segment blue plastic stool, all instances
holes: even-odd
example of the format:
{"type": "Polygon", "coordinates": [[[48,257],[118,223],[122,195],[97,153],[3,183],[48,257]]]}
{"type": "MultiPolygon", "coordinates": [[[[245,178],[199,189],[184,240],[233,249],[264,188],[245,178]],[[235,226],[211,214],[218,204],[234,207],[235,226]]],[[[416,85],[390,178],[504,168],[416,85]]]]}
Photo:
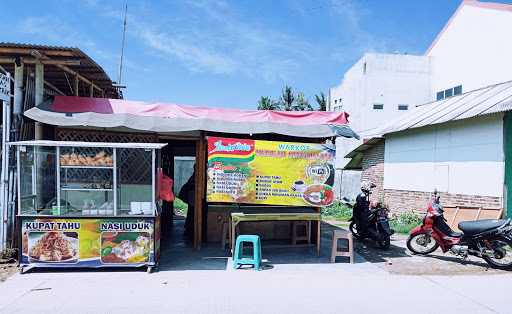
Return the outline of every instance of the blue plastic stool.
{"type": "Polygon", "coordinates": [[[261,243],[259,235],[239,235],[236,240],[235,250],[233,257],[233,267],[236,268],[240,265],[253,265],[255,270],[259,272],[262,258],[261,249],[261,243]],[[243,252],[243,243],[253,243],[253,258],[242,257],[243,252]]]}

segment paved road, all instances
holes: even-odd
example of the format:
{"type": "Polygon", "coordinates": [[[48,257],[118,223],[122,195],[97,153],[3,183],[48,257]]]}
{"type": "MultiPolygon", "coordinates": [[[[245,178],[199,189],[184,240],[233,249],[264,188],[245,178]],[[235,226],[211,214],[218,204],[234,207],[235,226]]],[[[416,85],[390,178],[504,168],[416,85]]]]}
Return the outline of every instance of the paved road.
{"type": "Polygon", "coordinates": [[[370,263],[351,264],[304,265],[276,265],[273,269],[257,272],[250,270],[230,270],[229,263],[226,270],[211,270],[163,271],[151,274],[143,272],[38,272],[14,276],[0,284],[0,313],[259,313],[459,313],[512,313],[510,290],[512,283],[512,274],[500,274],[469,276],[413,276],[393,275],[370,263]]]}

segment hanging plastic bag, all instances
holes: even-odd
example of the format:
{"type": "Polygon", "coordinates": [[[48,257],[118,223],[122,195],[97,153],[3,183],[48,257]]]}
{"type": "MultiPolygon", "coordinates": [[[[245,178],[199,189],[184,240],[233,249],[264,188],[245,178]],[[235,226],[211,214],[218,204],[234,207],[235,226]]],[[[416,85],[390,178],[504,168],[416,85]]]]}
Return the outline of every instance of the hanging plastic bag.
{"type": "Polygon", "coordinates": [[[159,186],[158,184],[159,191],[159,195],[160,199],[165,201],[170,202],[174,201],[175,197],[173,193],[173,183],[174,183],[172,179],[164,174],[163,173],[162,169],[159,169],[159,186]]]}

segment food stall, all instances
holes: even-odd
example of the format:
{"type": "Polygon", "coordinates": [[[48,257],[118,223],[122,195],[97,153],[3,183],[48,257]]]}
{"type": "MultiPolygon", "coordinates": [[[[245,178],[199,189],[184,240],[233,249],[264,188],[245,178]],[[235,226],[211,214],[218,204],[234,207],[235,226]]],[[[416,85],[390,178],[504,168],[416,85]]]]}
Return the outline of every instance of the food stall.
{"type": "Polygon", "coordinates": [[[147,266],[149,271],[158,263],[160,244],[159,217],[161,210],[157,189],[160,149],[167,144],[52,141],[26,141],[10,143],[17,153],[18,193],[18,227],[21,245],[20,256],[20,264],[23,268],[42,267],[136,267],[147,266]]]}
{"type": "MultiPolygon", "coordinates": [[[[221,242],[231,218],[230,213],[239,208],[247,213],[243,219],[254,218],[246,212],[252,207],[261,214],[268,213],[270,208],[277,208],[278,213],[296,213],[299,206],[301,211],[306,211],[319,218],[319,208],[328,204],[334,193],[321,180],[331,180],[334,175],[334,167],[328,166],[329,176],[322,174],[312,176],[316,170],[327,172],[326,167],[309,167],[311,176],[305,176],[305,163],[323,163],[319,156],[328,141],[333,142],[336,137],[359,138],[349,126],[348,114],[344,112],[308,112],[253,110],[243,110],[235,108],[213,108],[154,102],[148,103],[119,99],[111,99],[65,96],[55,96],[50,100],[24,112],[25,116],[44,125],[47,134],[58,140],[96,142],[164,142],[169,144],[162,152],[162,159],[169,162],[169,168],[165,164],[164,174],[174,178],[172,163],[177,156],[194,156],[196,165],[194,194],[193,229],[193,247],[199,249],[204,242],[221,242]],[[222,159],[222,146],[217,152],[209,149],[209,137],[233,138],[242,145],[246,139],[255,141],[254,162],[237,163],[245,158],[243,149],[239,151],[240,158],[222,159]],[[244,182],[245,191],[252,189],[252,193],[233,193],[233,187],[239,183],[230,167],[238,167],[240,174],[260,172],[260,178],[252,177],[244,182]],[[232,181],[227,192],[220,179],[223,176],[232,181]],[[309,153],[319,152],[315,156],[302,154],[304,149],[309,153]],[[256,196],[256,179],[258,179],[258,192],[256,196]],[[315,145],[320,149],[307,150],[315,145]],[[264,193],[275,193],[271,198],[264,193]],[[264,156],[271,150],[274,155],[264,156]],[[270,176],[282,177],[274,180],[270,176]]],[[[246,226],[258,225],[273,233],[280,242],[289,236],[290,224],[285,221],[253,223],[244,221],[239,228],[242,232],[251,231],[246,226]]],[[[161,221],[170,230],[174,221],[170,218],[161,221]]],[[[168,213],[173,206],[164,202],[168,213]]],[[[318,222],[314,221],[311,225],[314,232],[318,222]]],[[[334,151],[329,149],[331,157],[334,151]]]]}

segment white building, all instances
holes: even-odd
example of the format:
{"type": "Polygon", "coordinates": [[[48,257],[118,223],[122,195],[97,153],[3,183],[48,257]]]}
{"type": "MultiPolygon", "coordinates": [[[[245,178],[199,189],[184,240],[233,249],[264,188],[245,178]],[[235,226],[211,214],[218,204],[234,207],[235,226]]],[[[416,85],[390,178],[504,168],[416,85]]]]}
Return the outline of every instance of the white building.
{"type": "Polygon", "coordinates": [[[384,121],[406,112],[410,109],[411,104],[416,104],[430,101],[430,64],[429,57],[399,54],[366,53],[363,57],[346,72],[340,85],[329,89],[329,106],[332,111],[343,110],[350,114],[351,127],[354,131],[363,133],[371,129],[381,126],[384,121]]]}
{"type": "Polygon", "coordinates": [[[436,190],[442,193],[443,203],[450,206],[485,208],[508,208],[508,214],[512,216],[512,145],[512,80],[468,92],[446,99],[421,105],[407,114],[392,121],[379,130],[380,135],[355,149],[349,154],[355,167],[357,162],[363,172],[363,176],[372,179],[378,186],[374,198],[383,199],[392,210],[411,210],[424,209],[432,192],[436,190]]]}
{"type": "MultiPolygon", "coordinates": [[[[353,66],[346,72],[340,85],[329,90],[329,106],[332,111],[342,110],[350,113],[351,128],[364,138],[365,133],[400,115],[408,112],[414,104],[426,102],[430,99],[430,66],[429,57],[398,54],[387,54],[367,53],[353,66]]],[[[336,162],[338,195],[353,197],[359,192],[360,173],[356,171],[341,171],[350,160],[343,157],[361,143],[353,139],[338,138],[336,142],[337,150],[337,158],[336,162]]]]}
{"type": "Polygon", "coordinates": [[[512,78],[512,5],[499,3],[481,2],[473,0],[464,0],[425,53],[431,59],[432,69],[432,100],[440,99],[460,92],[469,91],[489,85],[507,81],[512,78]]]}
{"type": "MultiPolygon", "coordinates": [[[[464,0],[430,46],[424,56],[391,55],[379,54],[366,54],[345,74],[341,85],[330,89],[330,110],[343,110],[349,113],[352,128],[364,138],[376,132],[379,127],[407,111],[400,111],[398,106],[404,104],[411,110],[416,105],[452,97],[465,92],[512,79],[512,41],[507,39],[512,37],[512,5],[464,0]]],[[[343,169],[349,160],[342,157],[361,143],[355,141],[341,140],[337,145],[337,169],[343,169]]],[[[345,184],[350,178],[343,183],[342,194],[352,194],[353,184],[345,184]]]]}

